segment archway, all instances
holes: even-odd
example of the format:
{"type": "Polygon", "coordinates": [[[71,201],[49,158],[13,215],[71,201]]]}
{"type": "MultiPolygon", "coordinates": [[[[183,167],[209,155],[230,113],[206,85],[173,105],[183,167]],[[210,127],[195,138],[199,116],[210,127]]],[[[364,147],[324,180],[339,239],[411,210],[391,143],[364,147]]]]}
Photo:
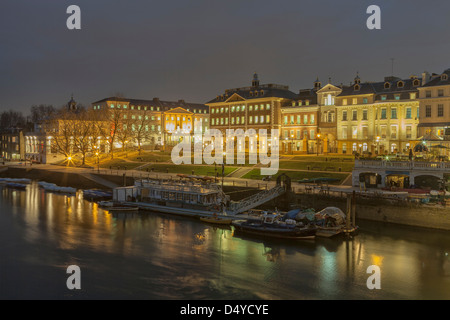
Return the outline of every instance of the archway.
{"type": "Polygon", "coordinates": [[[386,176],[386,180],[385,183],[386,187],[390,187],[401,188],[401,189],[410,187],[410,178],[408,175],[402,174],[390,174],[386,176]]]}

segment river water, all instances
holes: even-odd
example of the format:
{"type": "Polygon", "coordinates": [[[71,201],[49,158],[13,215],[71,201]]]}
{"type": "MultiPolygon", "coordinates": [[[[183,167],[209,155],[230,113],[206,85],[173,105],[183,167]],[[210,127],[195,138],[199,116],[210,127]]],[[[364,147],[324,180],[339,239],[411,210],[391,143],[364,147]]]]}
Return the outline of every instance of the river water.
{"type": "Polygon", "coordinates": [[[361,233],[352,239],[320,239],[299,242],[271,241],[244,237],[234,234],[233,229],[212,227],[194,219],[153,213],[132,213],[113,215],[99,208],[96,203],[83,200],[82,194],[69,196],[44,192],[33,182],[25,191],[0,188],[0,299],[96,299],[237,300],[260,299],[269,300],[328,299],[450,299],[450,232],[398,226],[372,222],[358,221],[361,233]],[[66,268],[71,265],[78,265],[81,271],[81,290],[69,290],[65,284],[69,276],[66,268]],[[380,267],[380,289],[369,289],[366,283],[371,274],[366,271],[371,264],[380,267]]]}

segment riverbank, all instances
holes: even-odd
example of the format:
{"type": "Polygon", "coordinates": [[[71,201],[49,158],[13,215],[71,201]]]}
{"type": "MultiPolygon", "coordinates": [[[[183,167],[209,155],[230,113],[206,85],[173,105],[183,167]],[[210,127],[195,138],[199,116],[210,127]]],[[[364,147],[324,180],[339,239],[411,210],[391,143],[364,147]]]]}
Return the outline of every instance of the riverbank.
{"type": "MultiPolygon", "coordinates": [[[[359,219],[419,227],[446,230],[450,231],[450,208],[437,205],[427,205],[377,199],[367,199],[357,196],[356,203],[356,218],[359,219]]],[[[111,189],[106,186],[87,178],[80,173],[61,172],[56,170],[50,170],[31,168],[10,168],[0,172],[0,178],[25,178],[53,183],[59,186],[81,189],[111,189]]],[[[278,208],[282,210],[288,210],[290,205],[306,208],[312,208],[319,211],[327,207],[337,207],[346,212],[346,198],[312,194],[296,193],[282,196],[265,204],[261,208],[268,209],[278,208]]],[[[250,187],[224,186],[224,192],[228,194],[233,201],[238,201],[259,192],[259,189],[250,187]]],[[[125,176],[125,183],[123,176],[100,174],[91,173],[91,176],[97,176],[99,181],[105,180],[118,186],[134,184],[134,178],[125,176]]]]}

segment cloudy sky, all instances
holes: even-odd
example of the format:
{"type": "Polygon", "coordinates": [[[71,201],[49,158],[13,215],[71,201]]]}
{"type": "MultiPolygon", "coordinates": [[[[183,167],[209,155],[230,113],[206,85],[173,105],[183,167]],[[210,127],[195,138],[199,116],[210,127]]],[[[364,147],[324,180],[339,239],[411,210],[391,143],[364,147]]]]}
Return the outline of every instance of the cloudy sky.
{"type": "Polygon", "coordinates": [[[52,104],[59,107],[69,100],[73,92],[76,101],[85,105],[118,93],[131,98],[173,100],[183,99],[191,102],[204,103],[229,88],[250,85],[253,73],[258,72],[262,83],[275,83],[287,85],[295,92],[302,88],[309,88],[317,76],[325,84],[330,76],[334,84],[349,84],[358,70],[363,81],[381,81],[383,77],[391,74],[391,58],[394,58],[394,75],[405,78],[426,71],[439,73],[450,67],[450,20],[448,16],[450,4],[448,0],[424,1],[420,0],[341,0],[220,0],[130,0],[126,1],[104,0],[0,0],[0,110],[17,109],[27,113],[32,104],[52,104]],[[373,3],[381,7],[381,30],[370,30],[366,27],[367,7],[373,3]],[[67,7],[74,4],[81,8],[81,30],[67,30],[67,7]]]}

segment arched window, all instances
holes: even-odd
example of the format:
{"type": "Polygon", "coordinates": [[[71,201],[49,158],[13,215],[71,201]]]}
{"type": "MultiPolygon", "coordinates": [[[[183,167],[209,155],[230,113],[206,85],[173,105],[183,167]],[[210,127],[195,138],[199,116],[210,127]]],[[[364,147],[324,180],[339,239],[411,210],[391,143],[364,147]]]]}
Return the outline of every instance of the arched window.
{"type": "Polygon", "coordinates": [[[392,145],[391,143],[391,153],[392,153],[396,152],[397,148],[397,146],[394,142],[392,145]]]}
{"type": "Polygon", "coordinates": [[[367,143],[363,143],[363,152],[367,152],[368,150],[368,144],[367,143]]]}
{"type": "Polygon", "coordinates": [[[391,88],[390,87],[390,83],[388,82],[387,82],[384,84],[384,88],[387,89],[391,88]]]}
{"type": "Polygon", "coordinates": [[[334,96],[333,98],[331,94],[328,94],[325,101],[325,105],[330,106],[328,105],[333,105],[334,103],[334,96]]]}

